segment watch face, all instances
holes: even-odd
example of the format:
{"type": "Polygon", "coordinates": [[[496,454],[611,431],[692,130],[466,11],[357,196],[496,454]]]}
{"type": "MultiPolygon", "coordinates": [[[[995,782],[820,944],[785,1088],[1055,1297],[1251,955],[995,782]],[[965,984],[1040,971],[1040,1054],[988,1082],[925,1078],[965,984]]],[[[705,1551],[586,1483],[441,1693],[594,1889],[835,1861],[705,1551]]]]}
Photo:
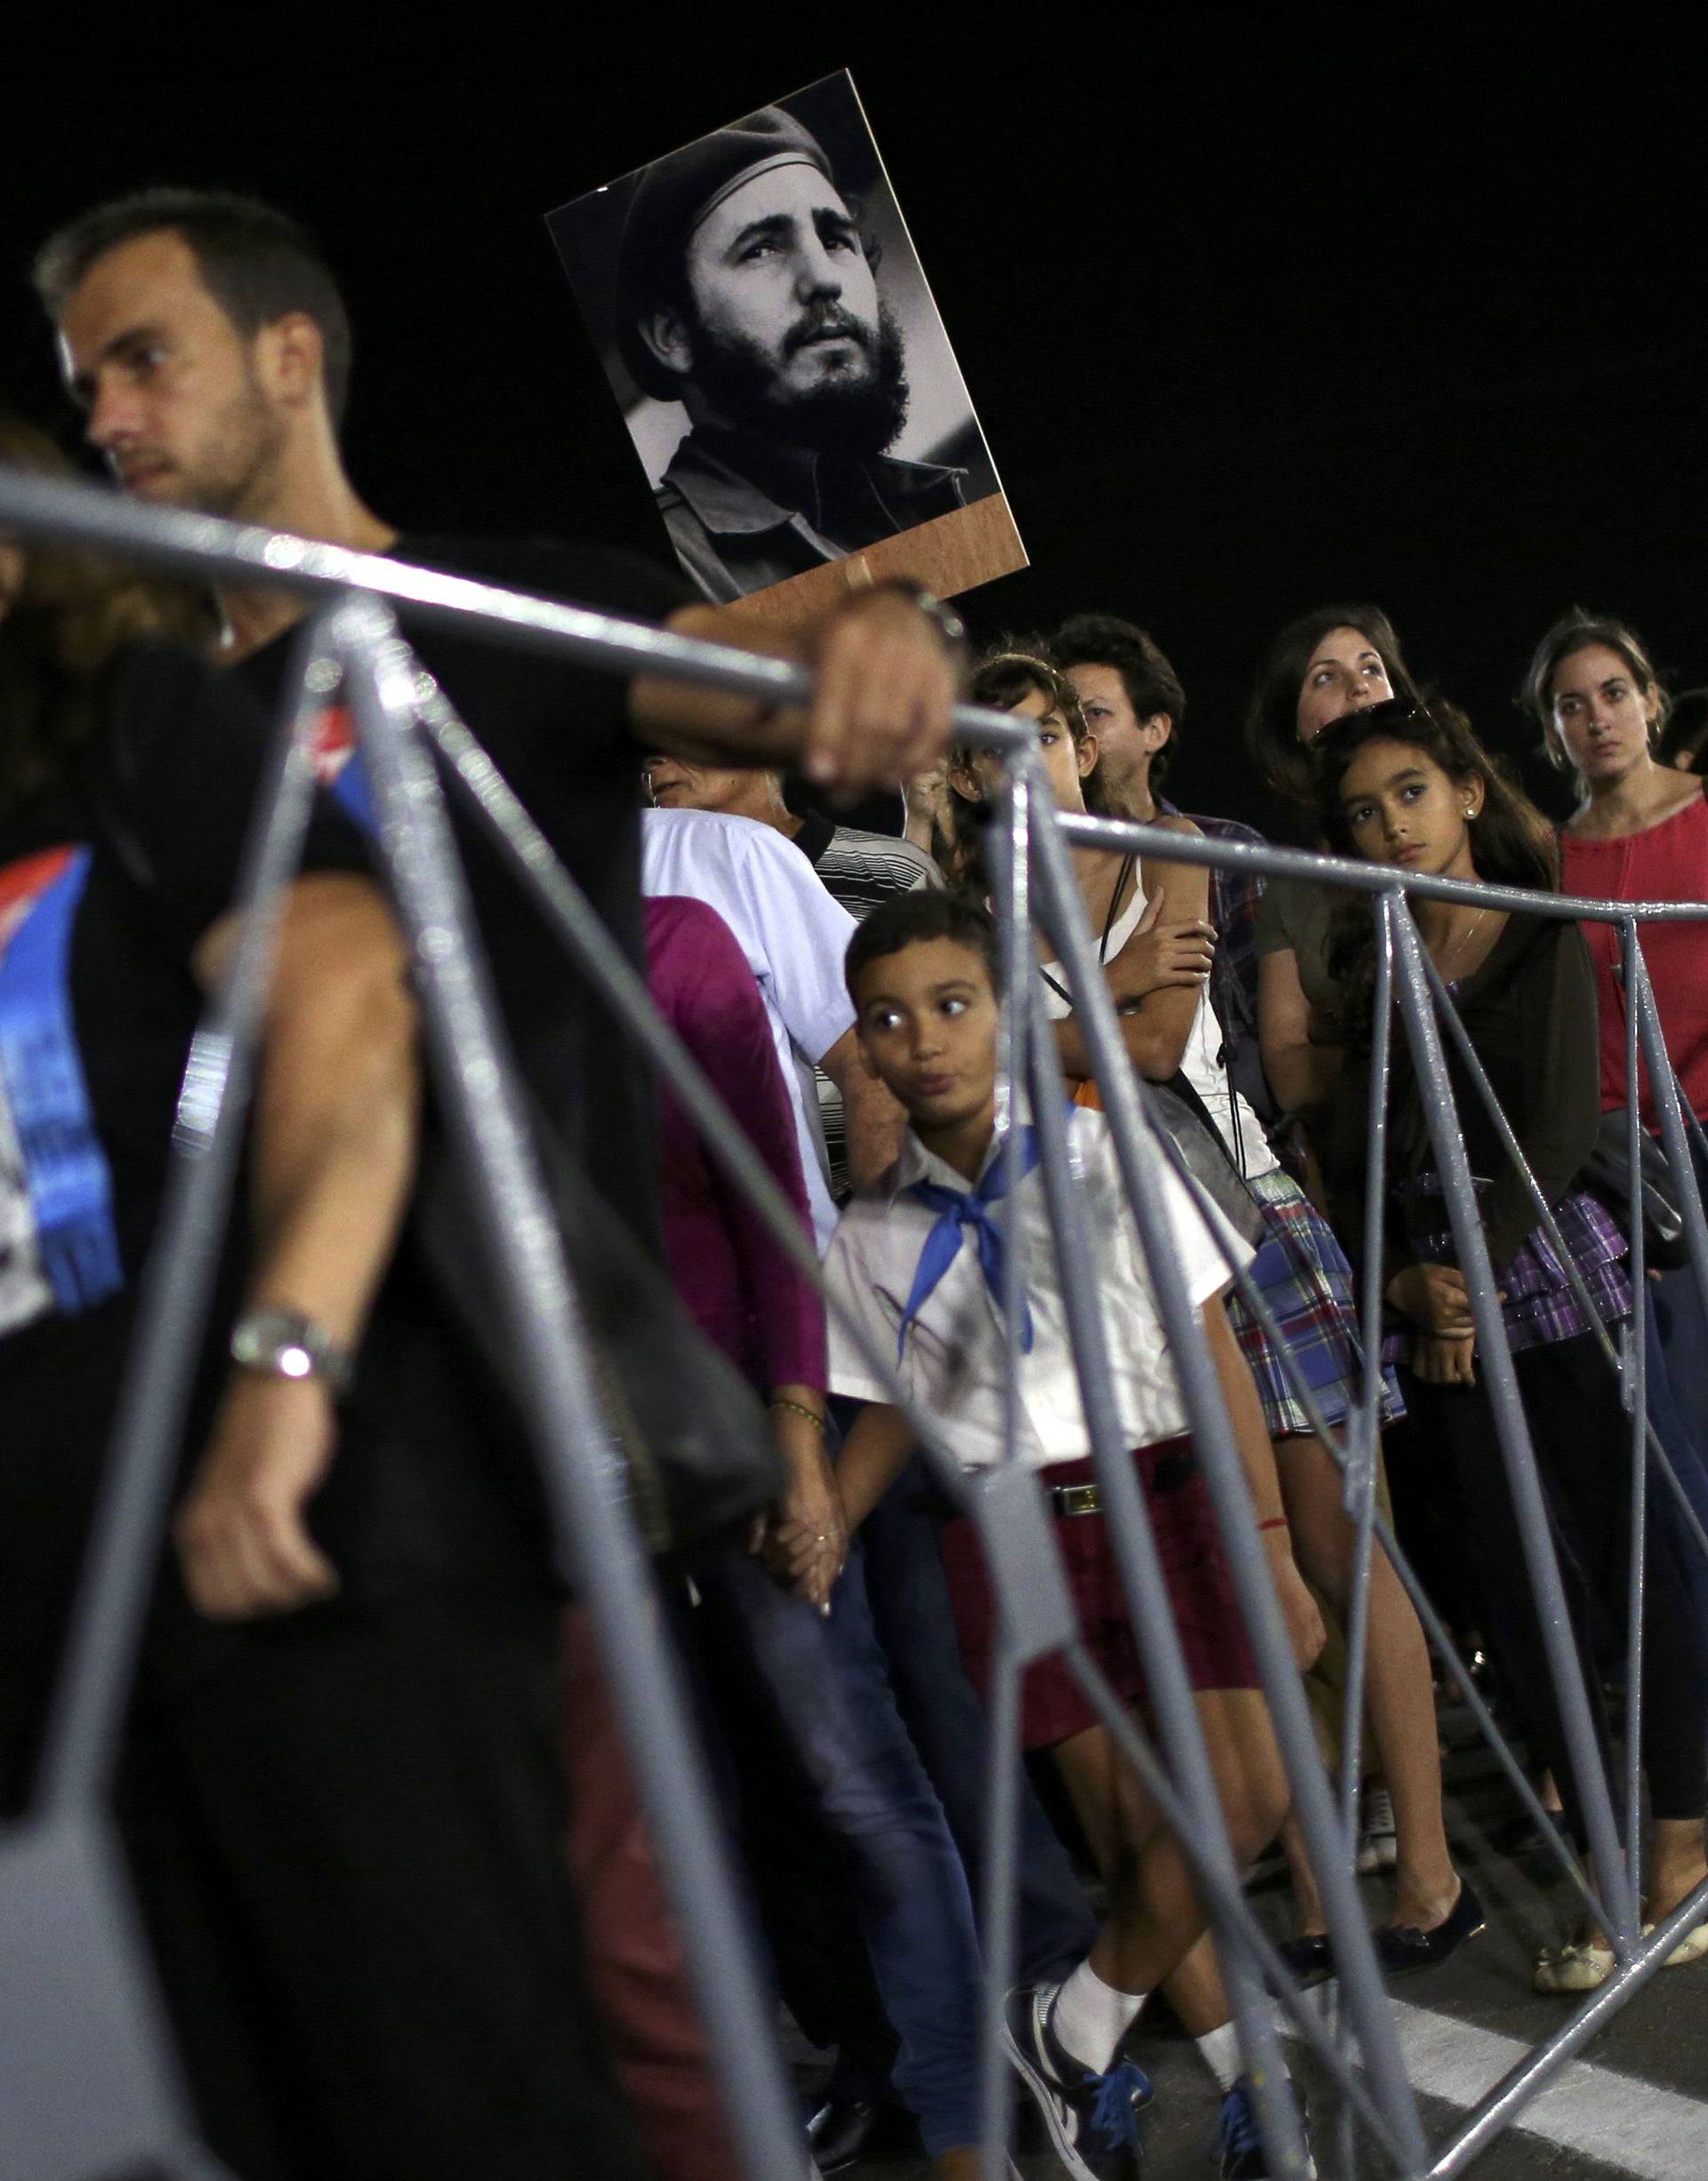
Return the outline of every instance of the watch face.
{"type": "Polygon", "coordinates": [[[292,1313],[260,1312],[239,1320],[233,1332],[230,1352],[239,1364],[295,1380],[314,1376],[322,1368],[303,1322],[292,1313]]]}

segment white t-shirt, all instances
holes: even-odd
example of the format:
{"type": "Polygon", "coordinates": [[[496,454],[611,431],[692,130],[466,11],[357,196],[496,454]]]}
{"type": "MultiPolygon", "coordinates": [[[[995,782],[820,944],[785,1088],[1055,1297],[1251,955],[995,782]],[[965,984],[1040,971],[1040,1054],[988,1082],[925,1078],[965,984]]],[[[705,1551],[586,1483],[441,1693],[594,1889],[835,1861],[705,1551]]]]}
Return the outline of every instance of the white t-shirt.
{"type": "Polygon", "coordinates": [[[754,820],[711,812],[649,809],[642,819],[642,891],[649,896],[686,896],[713,906],[734,934],[759,984],[790,1093],[816,1236],[821,1251],[827,1247],[837,1220],[818,1107],[815,1066],[855,1022],[844,980],[844,958],[857,923],[829,895],[803,855],[778,832],[754,820]]]}
{"type": "MultiPolygon", "coordinates": [[[[1238,1171],[1248,1180],[1279,1170],[1280,1163],[1256,1115],[1230,1082],[1223,1056],[1224,1036],[1205,988],[1201,992],[1180,1068],[1204,1103],[1238,1171]]],[[[1099,956],[1105,963],[1116,961],[1132,935],[1147,906],[1148,897],[1137,881],[1130,902],[1106,936],[1099,956]]],[[[1068,976],[1059,962],[1045,963],[1045,1007],[1052,1018],[1059,1019],[1073,1010],[1064,991],[1068,976]]]]}
{"type": "MultiPolygon", "coordinates": [[[[1117,1405],[1127,1442],[1134,1448],[1174,1437],[1186,1430],[1185,1409],[1138,1235],[1123,1189],[1112,1135],[1102,1114],[1078,1107],[1068,1115],[1068,1138],[1108,1340],[1117,1405]]],[[[961,1228],[959,1251],[907,1330],[896,1374],[907,1397],[936,1420],[952,1453],[970,1470],[995,1464],[1003,1452],[1004,1326],[970,1229],[961,1228]]],[[[873,1190],[857,1196],[843,1213],[825,1265],[828,1284],[887,1363],[892,1363],[922,1251],[939,1213],[908,1193],[913,1183],[931,1179],[965,1194],[966,1180],[923,1147],[910,1130],[896,1165],[873,1190]]],[[[1017,1193],[1034,1343],[1019,1358],[1023,1411],[1022,1456],[1032,1468],[1084,1459],[1091,1453],[1048,1224],[1042,1176],[1035,1167],[1017,1193]]],[[[1188,1293],[1200,1306],[1229,1283],[1229,1263],[1159,1152],[1156,1170],[1188,1293]]],[[[879,1403],[890,1399],[832,1313],[830,1316],[830,1384],[836,1393],[879,1403]]],[[[1249,1245],[1230,1240],[1242,1265],[1251,1259],[1249,1245]]]]}

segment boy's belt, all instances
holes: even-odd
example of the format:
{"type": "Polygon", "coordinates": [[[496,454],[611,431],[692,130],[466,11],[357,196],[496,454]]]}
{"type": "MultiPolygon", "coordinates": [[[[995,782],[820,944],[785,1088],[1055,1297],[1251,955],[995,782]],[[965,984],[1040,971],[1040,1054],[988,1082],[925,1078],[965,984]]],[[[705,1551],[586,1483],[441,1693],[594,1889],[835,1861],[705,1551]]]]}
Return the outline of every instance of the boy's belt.
{"type": "Polygon", "coordinates": [[[1101,1488],[1096,1482],[1068,1485],[1046,1487],[1046,1498],[1054,1514],[1059,1517],[1076,1517],[1101,1513],[1103,1507],[1101,1488]]]}
{"type": "MultiPolygon", "coordinates": [[[[1046,1501],[1052,1513],[1059,1517],[1074,1517],[1104,1513],[1105,1506],[1101,1485],[1093,1481],[1072,1485],[1044,1486],[1046,1501]]],[[[1176,1489],[1192,1476],[1196,1466],[1193,1454],[1180,1449],[1156,1464],[1146,1483],[1152,1493],[1176,1489]]]]}

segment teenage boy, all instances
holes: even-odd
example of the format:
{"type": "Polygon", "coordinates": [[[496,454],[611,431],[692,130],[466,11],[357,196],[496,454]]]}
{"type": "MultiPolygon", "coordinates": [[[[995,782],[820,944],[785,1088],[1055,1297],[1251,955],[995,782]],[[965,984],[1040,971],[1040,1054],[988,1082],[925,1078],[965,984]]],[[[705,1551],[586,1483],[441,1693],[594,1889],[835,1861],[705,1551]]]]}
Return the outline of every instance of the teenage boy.
{"type": "MultiPolygon", "coordinates": [[[[994,930],[982,907],[960,895],[901,896],[869,917],[850,946],[846,971],[865,1064],[899,1099],[911,1123],[897,1166],[843,1214],[826,1268],[831,1287],[969,1469],[986,1469],[1002,1458],[1004,1376],[1002,1228],[989,1213],[1005,1171],[995,1120],[997,996],[994,930]]],[[[1058,1660],[1027,1670],[1020,1728],[1027,1749],[1050,1749],[1109,1883],[1109,1914],[1088,1956],[1059,1986],[1022,1988],[1009,2001],[1009,2047],[1069,2170],[1083,2181],[1108,2181],[1137,2170],[1137,2110],[1148,2088],[1116,2054],[1142,2006],[1200,1936],[1205,1921],[1186,1855],[1058,1660]]],[[[1187,1431],[1183,1405],[1104,1116],[1077,1108],[1068,1122],[1108,1334],[1116,1399],[1145,1493],[1236,1859],[1251,1859],[1273,1836],[1288,1804],[1285,1779],[1187,1431]]],[[[1141,1706],[1145,1686],[1095,1486],[1040,1177],[1028,1170],[1011,1212],[1026,1242],[1029,1340],[1021,1361],[1022,1453],[1048,1496],[1088,1646],[1124,1700],[1141,1706]]],[[[1264,1426],[1254,1387],[1219,1300],[1229,1277],[1221,1253],[1172,1172],[1160,1172],[1180,1266],[1253,1477],[1263,1477],[1264,1426]]],[[[913,1451],[910,1426],[832,1319],[832,1388],[867,1403],[846,1441],[838,1471],[850,1529],[862,1521],[913,1451]]],[[[943,1541],[958,1626],[976,1678],[987,1660],[997,1616],[969,1523],[951,1521],[943,1541]]],[[[1223,2172],[1264,2172],[1244,2079],[1232,2082],[1222,2105],[1223,2172]]],[[[1259,1493],[1259,1517],[1279,1518],[1259,1493]]]]}

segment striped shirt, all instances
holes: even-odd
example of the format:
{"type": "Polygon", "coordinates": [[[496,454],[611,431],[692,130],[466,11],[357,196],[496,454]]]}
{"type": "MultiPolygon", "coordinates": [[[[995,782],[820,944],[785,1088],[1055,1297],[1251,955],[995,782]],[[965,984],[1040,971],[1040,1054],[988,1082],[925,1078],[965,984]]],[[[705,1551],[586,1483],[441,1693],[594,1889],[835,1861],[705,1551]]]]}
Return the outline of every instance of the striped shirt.
{"type": "MultiPolygon", "coordinates": [[[[818,813],[806,814],[794,840],[831,896],[858,921],[896,894],[944,884],[938,865],[922,850],[903,839],[834,824],[818,813]]],[[[849,1191],[846,1121],[840,1090],[821,1070],[818,1075],[818,1101],[834,1195],[842,1202],[849,1191]]]]}

